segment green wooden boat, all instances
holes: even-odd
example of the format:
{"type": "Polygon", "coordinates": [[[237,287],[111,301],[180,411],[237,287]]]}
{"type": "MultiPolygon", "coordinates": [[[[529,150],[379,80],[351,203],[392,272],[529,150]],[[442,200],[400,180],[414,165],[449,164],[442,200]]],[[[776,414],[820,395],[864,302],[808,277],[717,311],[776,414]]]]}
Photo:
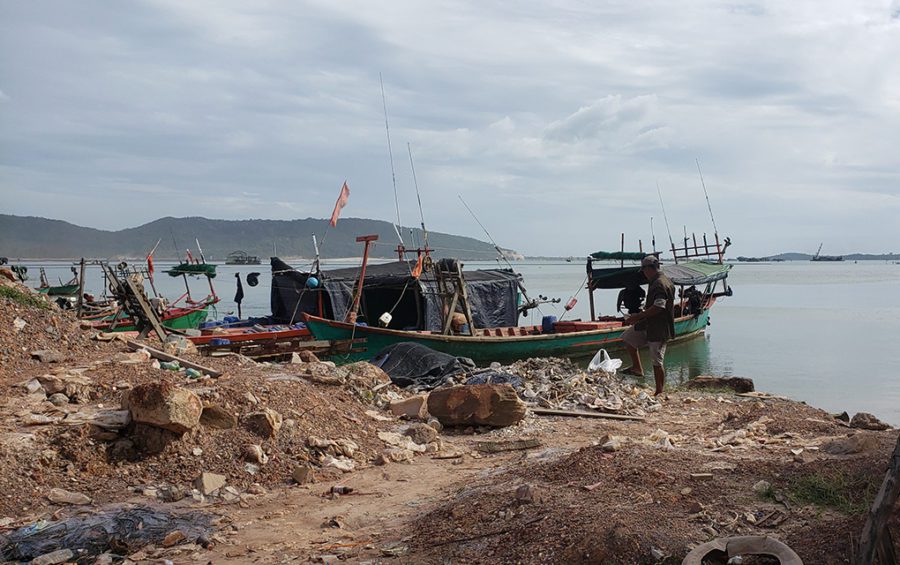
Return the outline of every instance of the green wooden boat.
{"type": "Polygon", "coordinates": [[[69,284],[63,285],[41,287],[34,289],[38,292],[50,296],[73,296],[78,294],[79,284],[69,284]]]}
{"type": "MultiPolygon", "coordinates": [[[[206,320],[209,307],[219,301],[215,299],[194,307],[184,308],[170,308],[159,318],[164,327],[171,329],[196,329],[206,320]]],[[[89,320],[90,327],[103,331],[123,332],[128,331],[137,331],[131,318],[121,313],[94,320],[89,320]]]]}
{"type": "Polygon", "coordinates": [[[165,272],[172,277],[176,277],[184,275],[201,276],[205,276],[209,278],[215,278],[216,274],[216,265],[209,263],[199,263],[183,262],[172,267],[165,272]]]}
{"type": "MultiPolygon", "coordinates": [[[[350,353],[340,355],[332,360],[343,363],[370,359],[386,346],[401,342],[415,342],[454,356],[468,357],[481,366],[495,361],[505,362],[534,357],[546,357],[551,356],[577,358],[592,357],[601,348],[611,351],[625,348],[621,337],[626,328],[621,321],[584,322],[572,327],[588,327],[592,325],[599,328],[549,333],[541,333],[540,327],[501,328],[476,331],[478,335],[448,335],[426,332],[407,331],[357,325],[329,320],[306,314],[306,324],[317,340],[343,341],[362,340],[353,343],[350,353]]],[[[676,340],[682,340],[701,334],[707,326],[713,300],[696,316],[682,316],[675,320],[676,340]]]]}

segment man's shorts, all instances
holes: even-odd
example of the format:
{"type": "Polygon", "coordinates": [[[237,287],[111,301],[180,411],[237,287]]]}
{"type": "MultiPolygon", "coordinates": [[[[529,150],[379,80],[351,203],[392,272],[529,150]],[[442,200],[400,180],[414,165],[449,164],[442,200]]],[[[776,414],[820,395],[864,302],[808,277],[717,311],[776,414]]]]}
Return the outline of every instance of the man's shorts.
{"type": "Polygon", "coordinates": [[[663,362],[666,349],[666,341],[652,342],[648,342],[646,331],[635,330],[632,325],[622,334],[622,338],[625,343],[637,349],[644,346],[648,347],[653,366],[663,366],[663,362]]]}

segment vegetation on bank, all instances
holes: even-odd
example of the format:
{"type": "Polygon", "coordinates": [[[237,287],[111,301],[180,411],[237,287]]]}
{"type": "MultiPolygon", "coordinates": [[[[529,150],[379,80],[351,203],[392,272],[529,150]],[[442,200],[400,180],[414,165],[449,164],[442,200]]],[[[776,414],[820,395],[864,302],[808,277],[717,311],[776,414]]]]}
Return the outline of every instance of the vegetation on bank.
{"type": "Polygon", "coordinates": [[[4,286],[0,286],[0,297],[5,298],[24,306],[35,307],[41,309],[50,310],[50,305],[43,298],[30,293],[21,291],[15,288],[4,286]]]}

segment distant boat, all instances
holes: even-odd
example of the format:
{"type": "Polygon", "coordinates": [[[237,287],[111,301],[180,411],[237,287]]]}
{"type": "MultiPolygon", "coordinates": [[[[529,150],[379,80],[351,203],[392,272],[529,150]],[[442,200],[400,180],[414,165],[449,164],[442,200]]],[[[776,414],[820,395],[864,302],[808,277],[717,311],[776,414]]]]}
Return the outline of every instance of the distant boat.
{"type": "Polygon", "coordinates": [[[821,243],[815,255],[811,259],[811,261],[826,261],[831,262],[844,261],[843,256],[838,256],[822,255],[820,254],[823,244],[821,243]]]}
{"type": "Polygon", "coordinates": [[[259,256],[250,255],[243,251],[237,250],[227,255],[225,262],[226,265],[257,265],[261,264],[261,260],[259,256]]]}

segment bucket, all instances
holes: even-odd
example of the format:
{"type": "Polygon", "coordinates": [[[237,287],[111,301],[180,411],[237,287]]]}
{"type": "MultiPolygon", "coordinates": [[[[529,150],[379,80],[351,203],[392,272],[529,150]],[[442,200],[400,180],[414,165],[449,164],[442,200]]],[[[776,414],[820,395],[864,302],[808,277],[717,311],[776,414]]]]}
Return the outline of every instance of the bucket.
{"type": "Polygon", "coordinates": [[[554,327],[557,321],[557,317],[552,315],[547,315],[542,318],[542,333],[554,333],[554,327]]]}

